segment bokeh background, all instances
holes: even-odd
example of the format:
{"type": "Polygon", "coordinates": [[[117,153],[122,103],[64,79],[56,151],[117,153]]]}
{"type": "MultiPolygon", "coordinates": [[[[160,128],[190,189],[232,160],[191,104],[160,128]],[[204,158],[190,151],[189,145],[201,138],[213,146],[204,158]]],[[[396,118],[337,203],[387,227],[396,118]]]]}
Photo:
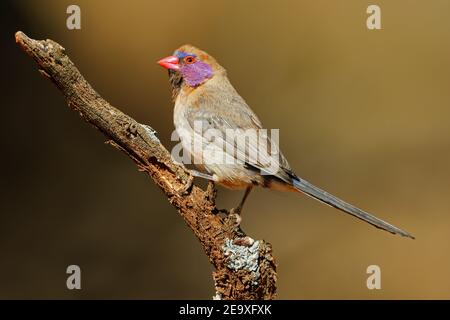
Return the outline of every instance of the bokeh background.
{"type": "MultiPolygon", "coordinates": [[[[0,287],[0,298],[76,298],[209,299],[213,296],[212,269],[197,240],[155,185],[126,156],[103,144],[105,138],[80,120],[76,113],[69,111],[60,92],[37,72],[36,64],[17,47],[13,36],[18,29],[37,39],[51,38],[62,44],[87,79],[103,97],[142,123],[152,124],[165,146],[171,147],[172,107],[166,72],[154,63],[182,44],[191,43],[213,54],[227,69],[232,82],[268,128],[280,128],[282,149],[298,175],[416,235],[415,241],[388,234],[308,198],[258,189],[246,204],[243,227],[252,237],[271,241],[278,264],[280,299],[450,299],[450,1],[376,0],[382,11],[382,31],[369,31],[366,27],[366,8],[373,1],[177,1],[43,1],[1,1],[1,112],[0,287]],[[66,290],[66,266],[76,264],[82,268],[82,290],[66,290]],[[76,3],[81,7],[82,29],[71,31],[66,28],[66,6],[76,3]],[[373,263],[382,267],[382,290],[368,290],[366,268],[373,263]]],[[[220,189],[218,202],[223,207],[233,207],[243,194],[220,189]]]]}

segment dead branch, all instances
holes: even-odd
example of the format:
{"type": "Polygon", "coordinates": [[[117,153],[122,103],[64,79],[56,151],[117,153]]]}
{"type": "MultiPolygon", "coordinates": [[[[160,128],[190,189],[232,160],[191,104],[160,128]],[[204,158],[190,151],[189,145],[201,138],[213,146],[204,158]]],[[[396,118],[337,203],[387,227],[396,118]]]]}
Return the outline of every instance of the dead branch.
{"type": "Polygon", "coordinates": [[[134,161],[140,170],[148,173],[163,192],[169,201],[178,211],[200,242],[209,260],[215,268],[213,276],[215,282],[216,298],[227,299],[273,299],[276,293],[276,268],[270,244],[262,240],[257,241],[235,242],[246,236],[233,222],[232,215],[222,218],[218,213],[215,203],[216,190],[211,184],[206,191],[192,184],[193,177],[181,166],[174,163],[168,151],[159,141],[151,127],[141,124],[111,105],[98,94],[84,78],[76,67],[65,53],[65,49],[57,43],[49,39],[39,41],[28,38],[25,34],[19,31],[15,36],[17,44],[37,62],[40,72],[54,83],[66,98],[69,107],[78,112],[83,120],[89,123],[102,132],[107,138],[109,143],[122,151],[134,161]]]}

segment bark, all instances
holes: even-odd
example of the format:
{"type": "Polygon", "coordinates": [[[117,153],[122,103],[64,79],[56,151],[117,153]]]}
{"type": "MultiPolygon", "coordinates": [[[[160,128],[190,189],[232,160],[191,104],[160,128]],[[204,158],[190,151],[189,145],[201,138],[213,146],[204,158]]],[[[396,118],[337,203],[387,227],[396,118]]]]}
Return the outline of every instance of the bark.
{"type": "Polygon", "coordinates": [[[49,39],[40,41],[31,39],[20,31],[15,34],[18,45],[37,62],[40,72],[54,83],[65,97],[70,108],[78,112],[81,118],[103,133],[108,138],[107,142],[123,152],[135,162],[140,170],[147,173],[159,187],[170,202],[176,209],[200,242],[209,260],[216,270],[213,272],[216,294],[215,298],[226,299],[273,299],[276,293],[276,266],[272,253],[272,248],[270,244],[262,240],[255,241],[249,237],[236,225],[234,215],[229,213],[224,218],[218,213],[224,211],[217,209],[215,204],[216,190],[213,184],[209,185],[206,191],[192,184],[193,178],[185,168],[173,162],[169,152],[159,141],[150,126],[142,125],[132,118],[111,105],[98,94],[84,78],[59,44],[49,39]]]}

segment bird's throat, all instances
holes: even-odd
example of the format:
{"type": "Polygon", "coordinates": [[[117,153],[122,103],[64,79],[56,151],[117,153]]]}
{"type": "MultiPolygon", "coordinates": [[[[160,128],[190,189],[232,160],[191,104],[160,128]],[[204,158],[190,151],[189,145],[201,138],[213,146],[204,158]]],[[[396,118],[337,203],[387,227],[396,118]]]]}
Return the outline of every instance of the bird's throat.
{"type": "Polygon", "coordinates": [[[172,97],[173,101],[175,101],[180,91],[183,84],[183,78],[181,74],[178,72],[170,69],[168,70],[169,74],[169,82],[171,87],[172,93],[172,97]]]}

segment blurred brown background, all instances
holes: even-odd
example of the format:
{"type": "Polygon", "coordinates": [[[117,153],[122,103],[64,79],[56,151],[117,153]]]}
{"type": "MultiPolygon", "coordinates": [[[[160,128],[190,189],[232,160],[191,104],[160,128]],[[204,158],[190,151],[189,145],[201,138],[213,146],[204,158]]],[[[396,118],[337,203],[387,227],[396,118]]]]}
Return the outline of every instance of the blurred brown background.
{"type": "MultiPolygon", "coordinates": [[[[38,73],[34,63],[14,44],[14,31],[21,30],[35,39],[50,38],[62,44],[81,71],[102,96],[142,123],[152,124],[166,147],[171,147],[172,110],[166,72],[154,62],[184,43],[191,43],[211,53],[227,68],[232,82],[268,128],[280,128],[282,149],[300,176],[416,235],[415,241],[388,234],[305,197],[259,189],[248,199],[242,227],[251,235],[272,242],[279,267],[279,299],[337,299],[450,298],[450,1],[375,1],[382,9],[382,31],[369,31],[366,27],[366,8],[373,1],[149,1],[2,1],[1,159],[2,163],[0,211],[0,298],[141,298],[148,299],[209,298],[214,295],[210,266],[194,236],[147,175],[141,174],[127,157],[103,143],[104,137],[81,121],[76,113],[69,111],[60,92],[38,73]],[[82,268],[82,291],[67,291],[65,269],[72,263],[82,268]],[[66,6],[75,3],[81,7],[82,30],[69,31],[66,27],[66,6]],[[373,263],[382,267],[382,290],[366,289],[366,268],[373,263]]],[[[240,192],[219,191],[219,205],[230,208],[242,197],[240,192]]]]}

